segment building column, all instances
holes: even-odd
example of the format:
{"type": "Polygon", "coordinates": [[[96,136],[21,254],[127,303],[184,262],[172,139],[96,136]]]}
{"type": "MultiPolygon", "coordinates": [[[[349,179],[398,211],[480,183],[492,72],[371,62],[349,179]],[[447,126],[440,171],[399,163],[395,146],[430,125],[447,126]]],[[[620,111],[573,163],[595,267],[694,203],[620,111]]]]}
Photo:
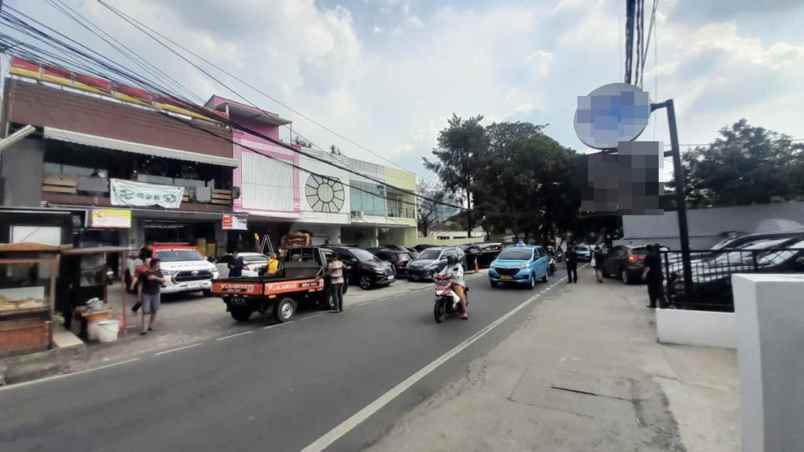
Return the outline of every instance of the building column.
{"type": "Polygon", "coordinates": [[[214,233],[216,249],[216,256],[212,257],[220,256],[226,253],[228,246],[228,232],[225,230],[223,230],[222,221],[216,221],[214,227],[214,233]]]}

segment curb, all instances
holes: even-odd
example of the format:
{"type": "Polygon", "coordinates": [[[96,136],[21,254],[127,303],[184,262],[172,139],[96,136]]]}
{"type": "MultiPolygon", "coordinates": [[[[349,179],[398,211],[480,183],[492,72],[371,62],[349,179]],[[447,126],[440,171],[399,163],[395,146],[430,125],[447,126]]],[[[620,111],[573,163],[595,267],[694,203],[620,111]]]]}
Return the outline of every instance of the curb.
{"type": "Polygon", "coordinates": [[[0,386],[9,385],[42,378],[58,374],[69,373],[76,362],[87,361],[88,353],[86,345],[82,343],[81,345],[64,348],[56,348],[46,351],[4,358],[0,359],[0,386]]]}

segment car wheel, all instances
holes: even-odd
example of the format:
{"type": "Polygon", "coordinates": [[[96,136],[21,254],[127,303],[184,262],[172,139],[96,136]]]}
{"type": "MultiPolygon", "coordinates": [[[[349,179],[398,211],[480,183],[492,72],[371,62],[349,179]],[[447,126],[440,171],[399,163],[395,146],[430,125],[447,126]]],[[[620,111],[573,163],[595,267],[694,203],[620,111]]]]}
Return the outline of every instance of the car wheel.
{"type": "Polygon", "coordinates": [[[536,280],[533,274],[531,274],[529,279],[528,282],[528,288],[530,289],[534,289],[536,285],[536,280]]]}
{"type": "Polygon", "coordinates": [[[372,284],[370,278],[367,276],[361,276],[359,282],[360,287],[364,290],[367,290],[371,289],[372,284]]]}
{"type": "Polygon", "coordinates": [[[252,313],[252,309],[245,307],[233,307],[230,312],[233,319],[239,322],[244,322],[248,321],[252,313]]]}
{"type": "Polygon", "coordinates": [[[212,290],[208,289],[202,291],[203,295],[203,296],[208,298],[213,296],[213,294],[212,290]]]}
{"type": "Polygon", "coordinates": [[[623,283],[627,285],[632,283],[630,282],[632,282],[629,272],[627,270],[623,269],[621,273],[621,279],[623,283]]]}
{"type": "Polygon", "coordinates": [[[546,271],[543,276],[541,280],[541,282],[546,283],[549,281],[549,276],[550,276],[548,271],[546,271]]]}
{"type": "Polygon", "coordinates": [[[286,322],[292,319],[295,314],[296,310],[296,304],[293,299],[288,297],[280,300],[276,305],[274,315],[276,319],[280,322],[286,322]]]}

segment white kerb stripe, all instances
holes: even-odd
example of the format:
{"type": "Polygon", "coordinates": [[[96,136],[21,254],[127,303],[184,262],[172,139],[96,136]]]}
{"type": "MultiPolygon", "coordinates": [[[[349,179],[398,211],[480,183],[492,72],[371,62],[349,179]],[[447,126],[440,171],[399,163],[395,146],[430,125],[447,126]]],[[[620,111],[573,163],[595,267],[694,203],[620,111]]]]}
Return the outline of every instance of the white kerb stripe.
{"type": "Polygon", "coordinates": [[[509,318],[535,301],[542,294],[537,294],[516,307],[462,342],[395,386],[365,407],[304,448],[301,452],[310,452],[324,450],[378,411],[408,389],[453,357],[486,335],[509,318]]]}

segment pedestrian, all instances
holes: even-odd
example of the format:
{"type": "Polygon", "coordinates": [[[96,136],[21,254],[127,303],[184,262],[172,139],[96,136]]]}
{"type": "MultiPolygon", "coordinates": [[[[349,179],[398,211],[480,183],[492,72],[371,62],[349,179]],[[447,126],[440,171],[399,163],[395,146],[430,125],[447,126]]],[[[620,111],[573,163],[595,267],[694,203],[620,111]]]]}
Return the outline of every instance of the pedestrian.
{"type": "Polygon", "coordinates": [[[645,266],[642,277],[647,282],[649,299],[649,305],[646,307],[654,309],[657,307],[657,302],[660,308],[664,307],[663,275],[661,265],[660,245],[656,244],[647,246],[648,253],[645,260],[645,266]]]}
{"type": "Polygon", "coordinates": [[[239,255],[236,255],[229,264],[229,277],[234,278],[241,277],[244,266],[245,266],[243,257],[239,255]]]}
{"type": "Polygon", "coordinates": [[[330,304],[331,312],[343,312],[343,288],[344,282],[343,271],[344,265],[337,255],[332,255],[328,262],[327,271],[330,281],[330,304]]]}
{"type": "Polygon", "coordinates": [[[132,306],[132,310],[135,314],[142,305],[141,278],[142,274],[146,272],[150,267],[150,262],[153,257],[154,252],[153,249],[153,241],[148,240],[140,250],[139,249],[138,257],[140,264],[135,267],[134,276],[131,282],[130,290],[137,292],[137,302],[132,306]]]}
{"type": "Polygon", "coordinates": [[[575,252],[575,242],[571,242],[567,244],[566,259],[566,265],[568,276],[568,283],[577,283],[578,276],[577,275],[577,256],[575,252]]]}
{"type": "Polygon", "coordinates": [[[142,308],[142,329],[140,334],[144,335],[153,330],[153,326],[161,303],[161,287],[166,281],[161,271],[160,264],[160,260],[153,257],[150,261],[150,268],[141,276],[142,308]]]}
{"type": "Polygon", "coordinates": [[[605,257],[603,252],[602,245],[598,245],[595,249],[593,254],[592,265],[594,269],[596,278],[598,283],[603,283],[603,264],[605,257]]]}

